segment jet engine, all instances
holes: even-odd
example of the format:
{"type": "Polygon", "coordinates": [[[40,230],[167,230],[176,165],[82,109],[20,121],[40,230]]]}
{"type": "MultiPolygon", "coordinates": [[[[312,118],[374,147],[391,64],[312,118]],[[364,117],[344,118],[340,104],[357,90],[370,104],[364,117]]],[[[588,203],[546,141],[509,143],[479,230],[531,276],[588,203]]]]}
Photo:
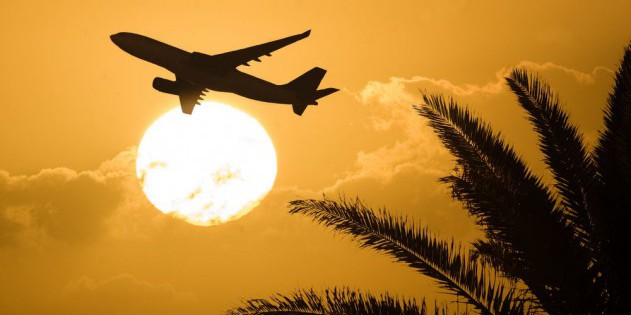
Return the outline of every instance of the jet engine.
{"type": "Polygon", "coordinates": [[[153,81],[152,85],[154,89],[155,89],[161,92],[171,94],[178,95],[180,90],[178,82],[158,77],[156,77],[153,81]]]}

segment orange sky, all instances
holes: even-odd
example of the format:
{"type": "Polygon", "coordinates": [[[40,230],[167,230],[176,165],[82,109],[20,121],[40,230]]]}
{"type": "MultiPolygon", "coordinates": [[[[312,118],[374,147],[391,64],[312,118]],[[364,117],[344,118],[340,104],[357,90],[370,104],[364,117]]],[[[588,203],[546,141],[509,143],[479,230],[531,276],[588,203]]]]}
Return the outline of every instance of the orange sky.
{"type": "Polygon", "coordinates": [[[539,72],[559,93],[571,115],[590,142],[596,136],[613,73],[631,36],[630,1],[604,1],[579,4],[575,1],[530,1],[517,4],[503,1],[401,1],[394,5],[371,5],[364,1],[165,1],[51,1],[5,1],[0,5],[2,52],[0,66],[3,101],[0,118],[0,314],[214,314],[245,299],[305,287],[350,286],[420,298],[442,299],[432,281],[376,252],[356,249],[353,244],[304,218],[287,214],[288,200],[328,195],[362,196],[369,205],[411,215],[445,236],[467,241],[478,235],[470,220],[436,180],[450,171],[453,163],[422,118],[416,116],[409,105],[419,101],[418,88],[454,96],[501,130],[538,172],[542,170],[535,137],[516,101],[499,78],[511,67],[520,66],[539,72]],[[302,32],[312,28],[311,37],[284,49],[243,71],[277,83],[285,83],[317,65],[329,71],[322,85],[342,88],[299,117],[287,106],[264,104],[228,94],[210,92],[205,99],[227,103],[256,117],[270,134],[278,153],[278,173],[274,189],[253,212],[239,220],[221,226],[197,227],[166,217],[147,202],[134,175],[135,149],[144,131],[159,116],[178,105],[177,98],[151,89],[151,82],[155,76],[173,77],[165,70],[129,56],[111,43],[109,34],[126,31],[144,34],[190,51],[219,53],[302,32]]]}

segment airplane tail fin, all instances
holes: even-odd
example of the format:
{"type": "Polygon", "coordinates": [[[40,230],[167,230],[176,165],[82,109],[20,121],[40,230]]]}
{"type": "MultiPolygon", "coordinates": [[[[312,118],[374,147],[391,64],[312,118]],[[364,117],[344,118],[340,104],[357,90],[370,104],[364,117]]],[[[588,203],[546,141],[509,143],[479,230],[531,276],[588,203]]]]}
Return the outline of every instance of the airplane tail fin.
{"type": "Polygon", "coordinates": [[[305,96],[310,94],[314,92],[318,87],[322,79],[326,73],[326,70],[318,67],[315,67],[297,78],[286,84],[286,87],[293,90],[297,92],[300,97],[305,96]]]}
{"type": "Polygon", "coordinates": [[[307,72],[288,83],[284,86],[294,91],[295,91],[300,101],[292,105],[294,113],[298,115],[302,115],[308,105],[317,105],[316,100],[323,97],[338,91],[338,89],[332,88],[326,88],[318,91],[318,87],[326,72],[326,70],[316,67],[307,72]]]}

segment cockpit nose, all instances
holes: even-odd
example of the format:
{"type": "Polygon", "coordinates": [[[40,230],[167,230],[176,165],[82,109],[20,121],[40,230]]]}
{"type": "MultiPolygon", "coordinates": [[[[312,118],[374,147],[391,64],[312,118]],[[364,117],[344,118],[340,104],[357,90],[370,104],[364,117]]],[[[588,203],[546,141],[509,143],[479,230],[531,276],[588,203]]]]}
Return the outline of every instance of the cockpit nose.
{"type": "Polygon", "coordinates": [[[110,38],[114,44],[124,51],[130,54],[145,60],[147,54],[154,54],[152,51],[154,47],[153,42],[148,41],[145,37],[137,34],[126,32],[122,32],[115,34],[111,35],[110,38]]]}
{"type": "Polygon", "coordinates": [[[124,32],[120,32],[109,36],[113,43],[122,48],[132,42],[135,38],[132,33],[124,32]]]}
{"type": "Polygon", "coordinates": [[[126,37],[125,35],[130,33],[123,32],[119,32],[119,33],[114,34],[110,36],[111,41],[118,44],[126,37]]]}
{"type": "Polygon", "coordinates": [[[110,36],[111,41],[117,45],[120,46],[121,35],[122,35],[121,33],[117,33],[110,36]]]}

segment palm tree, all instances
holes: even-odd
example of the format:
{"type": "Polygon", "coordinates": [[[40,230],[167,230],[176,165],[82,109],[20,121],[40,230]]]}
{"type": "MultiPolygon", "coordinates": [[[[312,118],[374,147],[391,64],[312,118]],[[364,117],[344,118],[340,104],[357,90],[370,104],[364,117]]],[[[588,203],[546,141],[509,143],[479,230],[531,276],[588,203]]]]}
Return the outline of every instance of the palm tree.
{"type": "MultiPolygon", "coordinates": [[[[456,158],[457,168],[454,173],[441,179],[485,231],[485,238],[474,242],[471,250],[465,250],[453,243],[438,238],[426,228],[422,228],[403,217],[396,217],[384,210],[374,211],[357,200],[297,200],[290,203],[290,213],[307,215],[317,222],[353,237],[361,247],[368,247],[387,254],[421,273],[434,279],[445,288],[460,297],[482,314],[620,314],[630,309],[630,277],[625,258],[628,235],[625,231],[631,209],[631,45],[627,47],[605,110],[605,124],[594,150],[586,148],[578,129],[569,120],[557,97],[546,83],[522,70],[515,70],[505,79],[539,135],[539,145],[554,182],[549,186],[531,171],[517,153],[488,125],[452,100],[438,95],[423,95],[423,104],[414,106],[418,114],[426,118],[445,146],[456,158]]],[[[405,300],[389,295],[374,296],[344,288],[334,288],[320,293],[312,290],[300,291],[291,295],[277,295],[267,300],[249,300],[244,306],[231,310],[231,314],[428,314],[424,299],[420,306],[413,300],[405,300]]],[[[435,307],[434,314],[447,314],[446,308],[435,307]]]]}

